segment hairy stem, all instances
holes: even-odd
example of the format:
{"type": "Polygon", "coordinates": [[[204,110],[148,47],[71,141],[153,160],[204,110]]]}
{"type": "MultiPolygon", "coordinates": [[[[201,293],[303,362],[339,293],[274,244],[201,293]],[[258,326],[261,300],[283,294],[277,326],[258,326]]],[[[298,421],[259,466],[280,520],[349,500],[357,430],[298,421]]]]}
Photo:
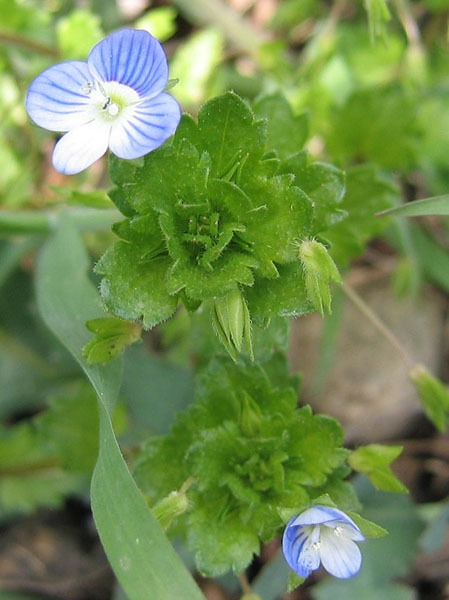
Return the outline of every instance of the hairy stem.
{"type": "Polygon", "coordinates": [[[19,33],[0,29],[0,44],[3,43],[21,47],[34,52],[55,58],[59,58],[59,52],[57,48],[42,43],[24,36],[19,33]]]}
{"type": "Polygon", "coordinates": [[[416,363],[412,359],[407,351],[391,330],[379,317],[364,301],[355,291],[353,288],[346,283],[344,283],[342,289],[345,294],[353,303],[375,327],[396,349],[409,369],[416,363]]]}

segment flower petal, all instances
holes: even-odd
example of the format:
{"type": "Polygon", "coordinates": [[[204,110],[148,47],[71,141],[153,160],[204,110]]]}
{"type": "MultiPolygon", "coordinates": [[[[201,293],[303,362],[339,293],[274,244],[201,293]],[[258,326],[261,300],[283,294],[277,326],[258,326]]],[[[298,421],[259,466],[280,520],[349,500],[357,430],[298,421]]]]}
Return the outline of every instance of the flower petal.
{"type": "Polygon", "coordinates": [[[35,78],[29,88],[26,99],[26,108],[31,119],[38,125],[51,131],[68,131],[85,123],[90,120],[89,109],[89,98],[81,89],[84,84],[91,82],[93,78],[86,63],[81,61],[68,61],[48,68],[35,78]]]}
{"type": "Polygon", "coordinates": [[[158,95],[165,88],[168,78],[168,67],[165,53],[159,41],[146,31],[125,28],[110,35],[95,45],[88,56],[88,64],[91,71],[100,81],[116,81],[135,89],[141,97],[158,95]]]}
{"type": "Polygon", "coordinates": [[[338,527],[341,531],[341,535],[355,541],[365,541],[366,538],[356,525],[356,528],[351,524],[340,521],[332,521],[324,524],[322,526],[334,529],[338,527]]]}
{"type": "Polygon", "coordinates": [[[54,149],[52,159],[54,167],[60,172],[66,174],[75,174],[85,169],[101,157],[107,150],[111,126],[107,123],[101,120],[94,120],[70,131],[63,136],[57,143],[54,149]]]}
{"type": "Polygon", "coordinates": [[[131,159],[140,157],[159,147],[162,143],[174,133],[180,121],[181,113],[179,106],[175,99],[167,93],[162,93],[156,97],[136,105],[127,108],[123,118],[114,122],[109,143],[111,151],[120,158],[131,159]]]}
{"type": "Polygon", "coordinates": [[[319,528],[311,528],[301,527],[295,530],[296,535],[292,538],[289,534],[289,528],[287,525],[283,538],[283,552],[286,560],[291,569],[297,573],[300,577],[307,577],[311,571],[318,569],[320,565],[320,557],[318,548],[315,545],[319,537],[319,528]]]}
{"type": "Polygon", "coordinates": [[[322,528],[321,539],[320,558],[325,569],[332,575],[338,578],[347,579],[352,577],[357,574],[360,569],[362,561],[362,556],[359,547],[350,539],[341,535],[336,535],[333,530],[322,528]]]}
{"type": "Polygon", "coordinates": [[[295,526],[300,525],[309,525],[322,524],[334,521],[342,521],[352,526],[355,530],[359,531],[359,529],[352,519],[349,517],[342,511],[338,509],[325,506],[314,505],[302,513],[293,520],[291,524],[295,526]]]}

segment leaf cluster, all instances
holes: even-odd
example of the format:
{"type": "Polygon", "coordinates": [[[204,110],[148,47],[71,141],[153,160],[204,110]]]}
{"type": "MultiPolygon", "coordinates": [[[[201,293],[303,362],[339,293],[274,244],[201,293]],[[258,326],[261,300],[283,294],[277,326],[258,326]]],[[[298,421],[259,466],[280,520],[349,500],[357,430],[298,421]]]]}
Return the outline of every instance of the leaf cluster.
{"type": "Polygon", "coordinates": [[[111,176],[117,187],[111,192],[111,198],[127,219],[115,225],[114,231],[122,239],[109,249],[97,265],[97,271],[105,276],[100,288],[105,303],[117,316],[127,319],[143,318],[144,326],[150,328],[170,317],[181,299],[188,309],[195,309],[206,300],[225,297],[240,287],[248,304],[251,317],[260,323],[265,323],[274,315],[301,315],[312,309],[304,284],[304,277],[298,255],[298,244],[341,220],[347,214],[339,208],[344,194],[344,174],[337,169],[323,163],[313,163],[301,148],[306,136],[305,118],[294,116],[288,103],[279,95],[257,102],[254,113],[236,94],[228,93],[206,103],[198,113],[198,123],[185,114],[173,139],[145,158],[142,166],[111,157],[111,176]],[[282,115],[282,124],[273,117],[282,115]]]}
{"type": "Polygon", "coordinates": [[[309,407],[297,408],[297,378],[288,375],[285,358],[275,355],[263,365],[243,364],[236,365],[226,358],[215,358],[199,376],[196,389],[196,401],[187,412],[179,414],[170,434],[148,440],[136,462],[135,475],[139,484],[154,503],[181,487],[186,480],[194,478],[188,493],[190,507],[187,513],[178,519],[177,531],[185,536],[196,557],[197,565],[201,572],[216,576],[230,570],[241,571],[251,562],[253,554],[258,552],[260,541],[269,541],[284,523],[283,513],[287,510],[298,512],[310,503],[310,499],[338,488],[337,480],[341,482],[339,499],[356,509],[357,503],[349,485],[342,481],[349,471],[343,464],[349,452],[342,447],[343,431],[334,419],[321,415],[313,415],[309,407]]]}

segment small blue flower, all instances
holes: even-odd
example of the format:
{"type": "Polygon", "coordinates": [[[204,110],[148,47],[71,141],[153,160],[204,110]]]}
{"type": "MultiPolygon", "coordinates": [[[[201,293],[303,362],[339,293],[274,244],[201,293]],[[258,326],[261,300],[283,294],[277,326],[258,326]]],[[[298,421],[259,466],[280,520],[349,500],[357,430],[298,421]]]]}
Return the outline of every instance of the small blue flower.
{"type": "Polygon", "coordinates": [[[325,506],[315,505],[289,521],[283,536],[283,553],[290,568],[302,577],[306,577],[322,565],[330,574],[338,578],[345,579],[350,578],[357,574],[361,567],[362,555],[355,541],[364,541],[365,537],[355,523],[343,511],[325,506]]]}
{"type": "Polygon", "coordinates": [[[56,144],[52,159],[55,168],[62,173],[75,174],[85,169],[102,156],[109,149],[120,158],[131,159],[138,158],[159,147],[177,128],[181,114],[178,103],[172,96],[164,92],[168,79],[168,68],[166,56],[160,42],[144,30],[123,29],[108,36],[93,47],[86,62],[72,61],[57,64],[45,70],[31,83],[26,100],[26,108],[31,118],[37,125],[52,131],[67,132],[56,144]]]}

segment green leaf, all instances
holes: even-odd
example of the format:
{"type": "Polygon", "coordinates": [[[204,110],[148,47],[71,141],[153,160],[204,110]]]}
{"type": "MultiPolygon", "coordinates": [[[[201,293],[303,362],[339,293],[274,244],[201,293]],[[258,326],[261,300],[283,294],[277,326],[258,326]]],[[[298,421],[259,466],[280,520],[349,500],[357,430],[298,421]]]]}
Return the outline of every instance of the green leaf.
{"type": "Polygon", "coordinates": [[[401,493],[408,493],[406,486],[394,475],[389,466],[401,453],[403,448],[402,446],[388,446],[377,444],[372,444],[358,448],[348,457],[348,462],[353,469],[367,475],[375,486],[382,490],[401,493]]]}
{"type": "Polygon", "coordinates": [[[41,446],[50,450],[57,458],[63,468],[72,472],[83,472],[91,475],[98,455],[98,412],[95,395],[90,387],[86,385],[81,387],[77,393],[71,396],[59,396],[51,398],[48,409],[36,418],[36,426],[41,446]]]}
{"type": "Polygon", "coordinates": [[[356,524],[360,529],[366,538],[379,538],[388,535],[388,531],[379,525],[362,517],[356,513],[348,511],[348,515],[356,524]]]}
{"type": "Polygon", "coordinates": [[[376,213],[398,202],[398,189],[375,168],[370,166],[359,166],[348,169],[346,176],[346,193],[341,204],[341,209],[347,212],[347,217],[320,234],[320,237],[327,241],[330,246],[330,252],[337,264],[341,266],[347,266],[349,261],[363,253],[367,243],[371,238],[381,233],[388,223],[376,217],[376,213]]]}
{"type": "Polygon", "coordinates": [[[380,212],[377,216],[385,216],[385,215],[401,217],[407,217],[430,215],[449,215],[449,195],[443,195],[414,201],[392,208],[380,212]]]}
{"type": "Polygon", "coordinates": [[[249,175],[263,155],[266,138],[266,127],[263,121],[256,121],[252,112],[245,102],[235,94],[230,91],[223,95],[212,99],[203,106],[198,114],[198,129],[203,141],[203,146],[211,158],[212,162],[211,176],[219,178],[226,178],[239,163],[243,165],[242,178],[245,174],[249,175]]]}
{"type": "Polygon", "coordinates": [[[351,95],[344,104],[333,116],[332,127],[329,131],[328,144],[331,155],[345,163],[353,161],[367,161],[387,169],[408,170],[414,163],[420,133],[416,119],[417,105],[415,96],[398,86],[384,86],[358,90],[351,95]]]}
{"type": "Polygon", "coordinates": [[[410,378],[417,391],[426,415],[443,434],[446,430],[449,416],[449,392],[446,385],[437,378],[430,374],[424,366],[420,365],[416,365],[409,373],[410,378]]]}
{"type": "Polygon", "coordinates": [[[92,332],[96,334],[94,338],[87,344],[82,349],[83,354],[89,364],[102,363],[107,363],[115,358],[129,345],[134,343],[140,339],[142,330],[141,325],[133,322],[125,321],[112,317],[107,317],[88,321],[85,326],[92,332]]]}
{"type": "Polygon", "coordinates": [[[291,592],[298,587],[304,582],[306,578],[300,576],[296,573],[290,570],[288,579],[287,592],[291,592]]]}
{"type": "Polygon", "coordinates": [[[177,305],[177,297],[169,295],[166,289],[165,282],[167,275],[167,270],[170,264],[166,258],[162,257],[151,260],[145,259],[144,251],[141,247],[123,242],[119,242],[108,250],[96,266],[96,271],[105,276],[101,284],[101,293],[106,306],[122,319],[133,320],[143,319],[144,328],[151,328],[173,315],[177,305]]]}
{"type": "Polygon", "coordinates": [[[177,597],[184,597],[189,600],[200,600],[202,596],[168,542],[160,527],[148,508],[128,470],[114,435],[110,414],[117,396],[120,382],[120,362],[116,361],[104,367],[88,365],[82,355],[81,349],[86,343],[88,334],[83,325],[88,320],[102,316],[101,306],[95,288],[87,277],[88,259],[78,233],[71,222],[64,218],[53,238],[49,240],[40,257],[37,274],[37,289],[40,311],[46,323],[77,359],[97,392],[100,415],[100,450],[92,481],[91,495],[94,518],[103,544],[114,571],[130,600],[142,600],[151,589],[155,600],[171,600],[177,597]]]}
{"type": "Polygon", "coordinates": [[[261,98],[254,103],[254,112],[257,117],[267,119],[267,139],[266,146],[268,150],[275,150],[278,157],[282,159],[298,152],[303,147],[308,135],[308,119],[306,114],[294,115],[291,106],[282,94],[278,93],[269,96],[265,96],[261,98]]]}

